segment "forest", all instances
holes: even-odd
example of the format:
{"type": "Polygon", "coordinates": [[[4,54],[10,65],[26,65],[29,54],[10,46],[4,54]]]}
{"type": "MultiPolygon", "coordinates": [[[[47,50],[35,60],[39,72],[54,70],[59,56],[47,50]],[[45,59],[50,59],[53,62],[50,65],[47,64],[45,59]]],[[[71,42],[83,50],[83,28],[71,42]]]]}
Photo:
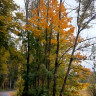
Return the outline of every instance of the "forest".
{"type": "Polygon", "coordinates": [[[15,2],[17,0],[0,0],[0,96],[8,96],[10,95],[2,95],[1,91],[11,90],[9,94],[12,96],[96,96],[96,40],[96,36],[92,37],[84,38],[83,33],[87,34],[87,30],[89,30],[91,35],[92,28],[96,29],[91,26],[96,20],[96,10],[95,6],[96,2],[95,0],[68,0],[70,2],[75,2],[75,8],[70,8],[66,7],[69,6],[68,2],[66,3],[67,0],[23,0],[24,2],[24,8],[22,11],[21,6],[15,2]],[[86,62],[85,66],[81,64],[88,61],[92,61],[92,69],[86,67],[86,62]],[[75,25],[72,23],[75,22],[75,25]],[[75,15],[75,19],[73,18],[75,15]]]}

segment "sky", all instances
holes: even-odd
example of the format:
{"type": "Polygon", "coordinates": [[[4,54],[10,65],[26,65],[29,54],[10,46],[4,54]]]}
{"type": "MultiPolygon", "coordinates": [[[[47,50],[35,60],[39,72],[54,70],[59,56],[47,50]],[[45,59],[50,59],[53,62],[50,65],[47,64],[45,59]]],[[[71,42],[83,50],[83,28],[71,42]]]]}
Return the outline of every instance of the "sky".
{"type": "Polygon", "coordinates": [[[14,0],[14,2],[20,6],[22,8],[24,8],[24,0],[14,0]]]}
{"type": "MultiPolygon", "coordinates": [[[[91,27],[88,29],[84,29],[86,30],[82,31],[80,35],[81,35],[81,37],[85,38],[83,39],[93,38],[91,37],[96,37],[96,23],[95,25],[96,20],[95,20],[91,22],[90,25],[91,27]]],[[[67,9],[71,9],[69,8],[74,9],[75,8],[77,3],[76,4],[75,0],[65,0],[65,7],[66,5],[67,9]]],[[[84,60],[86,61],[82,61],[82,65],[86,67],[86,68],[90,68],[92,70],[93,65],[93,61],[89,60],[84,60]]],[[[75,27],[76,27],[76,16],[75,12],[71,12],[70,16],[74,17],[73,18],[73,22],[72,22],[75,27]]],[[[83,53],[87,54],[87,56],[89,56],[91,52],[91,48],[90,50],[91,47],[88,47],[90,48],[86,48],[89,50],[83,53]]],[[[94,39],[94,41],[92,40],[88,43],[91,43],[93,42],[96,41],[96,39],[94,39]]],[[[75,29],[75,31],[76,31],[76,30],[75,29]]],[[[85,48],[85,50],[86,50],[86,49],[85,48]]]]}
{"type": "MultiPolygon", "coordinates": [[[[90,23],[91,26],[90,29],[86,29],[83,31],[82,31],[80,35],[85,39],[92,38],[92,37],[96,37],[96,23],[95,25],[96,19],[95,21],[90,23]]],[[[67,12],[70,12],[70,7],[72,9],[76,8],[77,4],[76,6],[77,2],[76,4],[75,0],[63,0],[65,3],[64,4],[67,9],[67,12]]],[[[83,61],[82,64],[84,66],[91,69],[92,71],[93,62],[89,60],[85,60],[87,61],[83,61]]],[[[77,27],[76,26],[76,12],[72,11],[74,12],[72,12],[68,15],[73,18],[72,21],[73,26],[77,27]]],[[[14,2],[18,4],[20,6],[21,10],[24,10],[24,5],[25,7],[24,2],[24,0],[14,0],[14,2]]],[[[90,50],[86,52],[85,53],[89,54],[90,52],[90,50]]],[[[94,42],[92,41],[88,43],[94,42]]],[[[95,41],[96,41],[96,40],[95,39],[95,41]]]]}

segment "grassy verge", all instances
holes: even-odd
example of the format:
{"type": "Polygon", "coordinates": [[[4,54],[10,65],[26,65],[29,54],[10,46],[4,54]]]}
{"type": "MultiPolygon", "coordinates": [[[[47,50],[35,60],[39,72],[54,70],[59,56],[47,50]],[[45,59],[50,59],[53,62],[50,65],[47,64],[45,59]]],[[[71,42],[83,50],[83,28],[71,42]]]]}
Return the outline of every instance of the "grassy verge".
{"type": "Polygon", "coordinates": [[[5,91],[11,91],[15,89],[1,89],[0,87],[0,92],[5,91]]]}
{"type": "Polygon", "coordinates": [[[14,91],[9,93],[10,95],[11,96],[16,96],[16,92],[14,91]]]}

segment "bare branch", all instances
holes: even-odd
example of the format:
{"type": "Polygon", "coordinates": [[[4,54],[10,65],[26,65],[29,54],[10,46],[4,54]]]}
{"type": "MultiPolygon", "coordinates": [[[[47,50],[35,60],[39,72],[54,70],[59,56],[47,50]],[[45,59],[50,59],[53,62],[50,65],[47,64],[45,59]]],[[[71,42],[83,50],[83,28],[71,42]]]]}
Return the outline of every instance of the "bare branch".
{"type": "Polygon", "coordinates": [[[88,45],[86,47],[86,45],[75,50],[76,53],[77,50],[81,50],[80,49],[89,47],[95,44],[96,44],[96,43],[92,43],[94,44],[88,45]]]}
{"type": "Polygon", "coordinates": [[[87,21],[85,27],[84,25],[82,29],[80,29],[80,32],[85,29],[88,24],[94,19],[96,18],[96,14],[93,16],[87,21]]]}
{"type": "MultiPolygon", "coordinates": [[[[61,59],[64,58],[63,56],[72,49],[74,45],[70,47],[62,54],[62,55],[59,60],[59,63],[61,59]]],[[[94,38],[89,38],[82,41],[78,43],[78,44],[92,39],[96,38],[96,37],[92,37],[94,38]]],[[[62,64],[61,62],[60,64],[62,64]]]]}

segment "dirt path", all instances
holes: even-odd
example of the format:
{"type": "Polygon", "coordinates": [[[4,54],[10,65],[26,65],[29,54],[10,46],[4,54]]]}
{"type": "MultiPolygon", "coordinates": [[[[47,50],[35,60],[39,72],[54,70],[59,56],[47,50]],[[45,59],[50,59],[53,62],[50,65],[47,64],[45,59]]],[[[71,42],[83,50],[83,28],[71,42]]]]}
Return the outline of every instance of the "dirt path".
{"type": "Polygon", "coordinates": [[[0,96],[11,96],[8,94],[12,91],[3,91],[5,92],[0,92],[0,96]]]}
{"type": "Polygon", "coordinates": [[[86,90],[82,90],[81,92],[80,90],[80,95],[83,96],[90,96],[87,92],[86,90]]]}

